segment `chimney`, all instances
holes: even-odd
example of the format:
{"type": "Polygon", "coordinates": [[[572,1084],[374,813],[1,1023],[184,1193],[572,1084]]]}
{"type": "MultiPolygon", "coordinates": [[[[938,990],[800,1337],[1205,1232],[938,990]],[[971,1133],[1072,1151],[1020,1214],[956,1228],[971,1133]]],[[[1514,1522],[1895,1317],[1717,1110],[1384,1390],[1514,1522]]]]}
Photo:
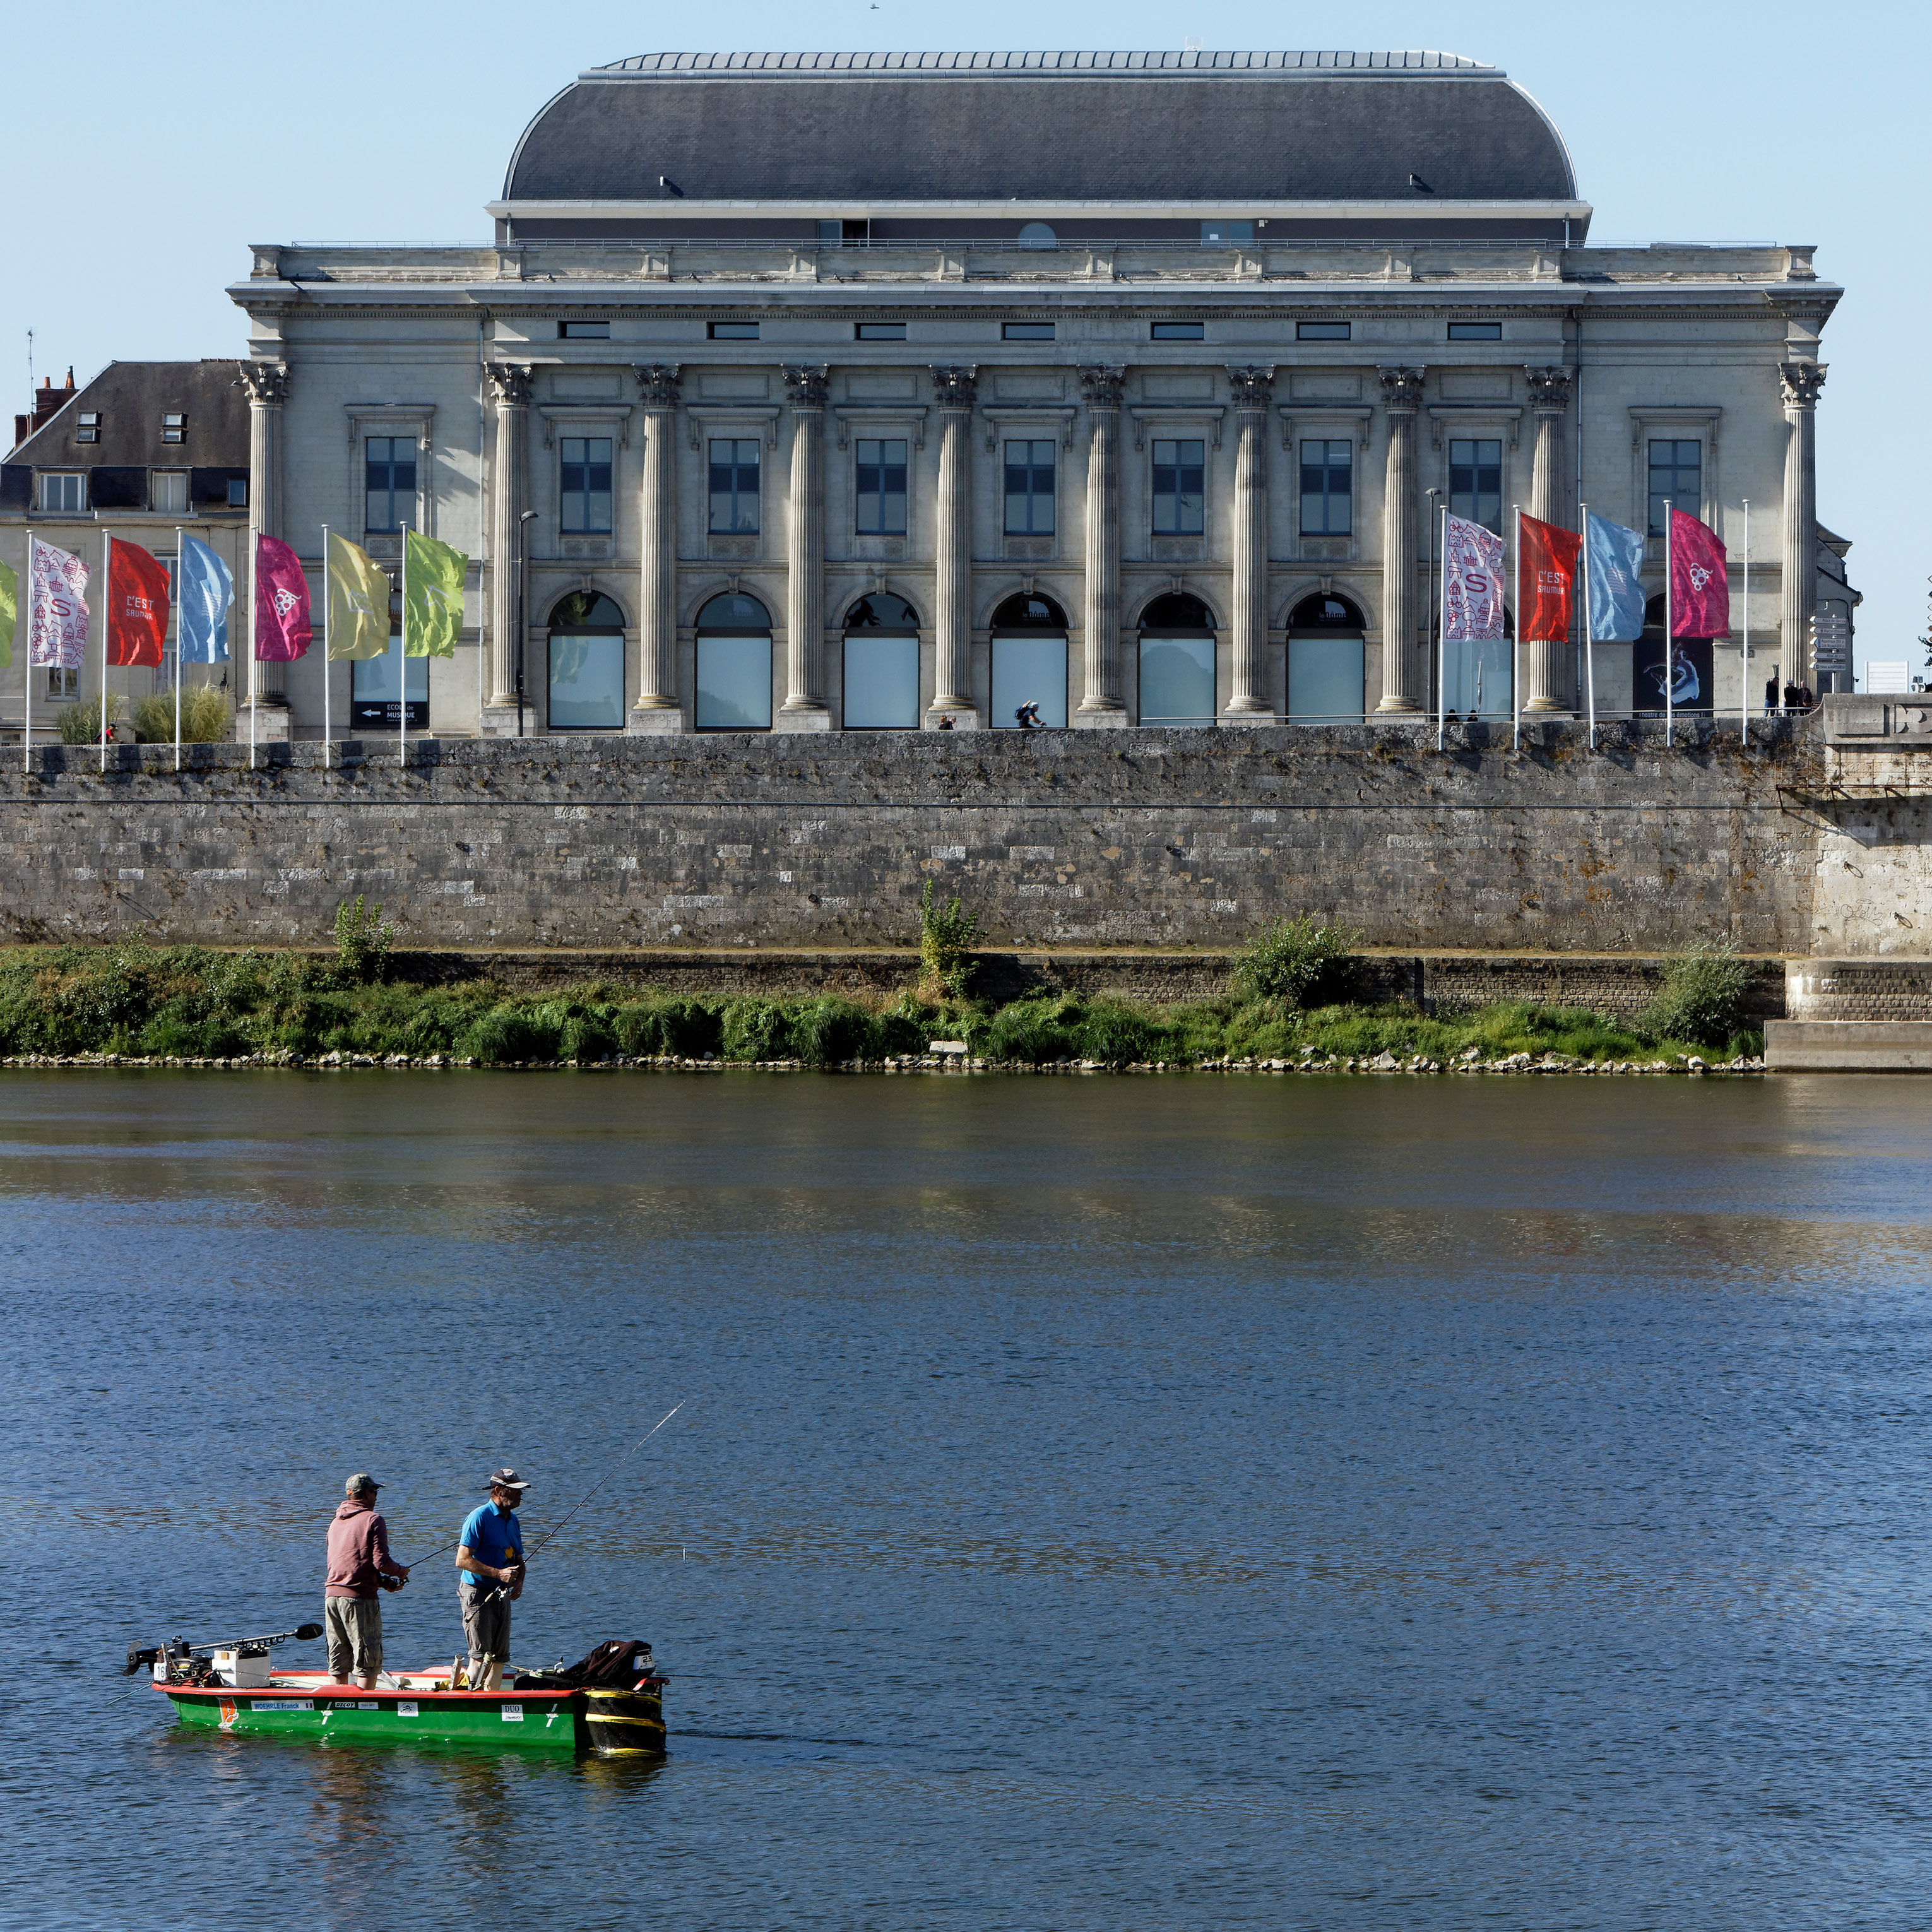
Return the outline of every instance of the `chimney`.
{"type": "Polygon", "coordinates": [[[26,440],[32,418],[29,416],[16,413],[14,418],[14,447],[16,448],[26,440]]]}
{"type": "Polygon", "coordinates": [[[74,387],[70,367],[64,389],[56,390],[50,377],[43,377],[40,389],[32,394],[32,413],[30,418],[16,417],[16,446],[38,431],[73,398],[74,387]]]}

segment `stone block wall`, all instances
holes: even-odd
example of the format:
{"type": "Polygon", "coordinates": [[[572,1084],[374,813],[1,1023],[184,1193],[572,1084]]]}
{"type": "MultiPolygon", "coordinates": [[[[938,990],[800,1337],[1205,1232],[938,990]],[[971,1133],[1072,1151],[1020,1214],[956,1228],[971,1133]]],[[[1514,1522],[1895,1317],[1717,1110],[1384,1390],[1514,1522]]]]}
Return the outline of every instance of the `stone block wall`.
{"type": "Polygon", "coordinates": [[[419,742],[401,767],[392,741],[320,746],[276,746],[250,771],[245,747],[197,747],[178,776],[165,748],[112,748],[104,776],[92,751],[37,750],[33,772],[0,772],[0,910],[13,940],[94,940],[125,933],[218,944],[326,943],[338,903],[359,892],[381,903],[405,946],[429,949],[894,949],[915,942],[921,888],[964,898],[994,950],[1228,950],[1274,916],[1307,911],[1358,928],[1369,946],[1388,950],[1656,956],[1695,938],[1728,936],[1748,953],[1802,952],[1810,944],[1818,834],[1784,795],[1816,779],[1820,753],[1808,730],[1779,724],[1742,748],[1732,729],[1684,724],[1669,748],[1660,726],[1609,730],[1593,753],[1573,728],[1537,728],[1513,754],[1507,728],[1456,728],[1441,753],[1428,728],[752,735],[419,742]]]}

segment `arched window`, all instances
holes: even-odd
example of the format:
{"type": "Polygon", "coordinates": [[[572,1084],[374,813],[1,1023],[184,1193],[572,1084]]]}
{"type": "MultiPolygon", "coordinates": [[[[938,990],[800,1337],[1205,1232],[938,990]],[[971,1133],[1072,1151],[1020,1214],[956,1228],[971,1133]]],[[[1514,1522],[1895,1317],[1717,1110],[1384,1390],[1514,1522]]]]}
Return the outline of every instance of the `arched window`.
{"type": "Polygon", "coordinates": [[[1713,712],[1714,640],[1678,637],[1671,654],[1674,676],[1667,706],[1664,685],[1664,597],[1660,594],[1647,599],[1644,632],[1633,648],[1633,709],[1640,716],[1664,716],[1666,710],[1706,714],[1713,712]]]}
{"type": "Polygon", "coordinates": [[[992,629],[991,722],[995,728],[1014,728],[1022,706],[1036,705],[1041,725],[1064,729],[1067,722],[1067,669],[1066,617],[1052,599],[1030,592],[1009,598],[994,611],[992,629]]]}
{"type": "Polygon", "coordinates": [[[1443,685],[1442,706],[1448,716],[1498,719],[1510,717],[1514,712],[1515,664],[1513,614],[1505,604],[1502,615],[1503,635],[1501,638],[1471,641],[1442,641],[1440,634],[1441,610],[1439,603],[1431,614],[1434,650],[1439,653],[1440,670],[1432,662],[1430,677],[1439,676],[1443,685]]]}
{"type": "Polygon", "coordinates": [[[1352,600],[1332,593],[1318,592],[1298,602],[1289,615],[1288,650],[1288,718],[1290,723],[1312,724],[1360,722],[1364,715],[1364,615],[1352,600]]]}
{"type": "Polygon", "coordinates": [[[699,611],[696,628],[694,725],[699,730],[770,730],[772,708],[772,652],[770,615],[763,604],[749,596],[734,592],[712,598],[699,611]]]}
{"type": "Polygon", "coordinates": [[[1144,726],[1210,725],[1216,716],[1216,650],[1212,614],[1199,599],[1185,592],[1172,592],[1154,598],[1142,614],[1139,644],[1138,719],[1144,726]]]}
{"type": "Polygon", "coordinates": [[[889,592],[877,592],[860,598],[850,607],[845,618],[843,654],[843,723],[848,729],[916,729],[920,718],[919,624],[916,612],[904,599],[889,592]]]}
{"type": "Polygon", "coordinates": [[[1036,221],[1026,224],[1020,230],[1018,237],[1019,246],[1029,248],[1051,249],[1057,247],[1057,236],[1054,229],[1047,224],[1036,221]]]}
{"type": "Polygon", "coordinates": [[[576,590],[566,594],[551,608],[548,623],[548,724],[551,730],[622,730],[626,720],[623,614],[611,598],[593,590],[576,590]]]}

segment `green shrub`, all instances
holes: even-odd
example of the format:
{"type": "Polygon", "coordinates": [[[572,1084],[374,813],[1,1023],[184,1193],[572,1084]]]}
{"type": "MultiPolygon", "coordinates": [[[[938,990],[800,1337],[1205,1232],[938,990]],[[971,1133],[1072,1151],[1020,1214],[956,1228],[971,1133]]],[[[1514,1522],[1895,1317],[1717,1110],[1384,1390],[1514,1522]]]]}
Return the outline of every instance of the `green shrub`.
{"type": "Polygon", "coordinates": [[[1292,920],[1279,918],[1250,938],[1237,962],[1234,977],[1237,990],[1248,1000],[1270,1000],[1290,1007],[1304,1008],[1333,1002],[1346,996],[1353,978],[1352,951],[1360,944],[1361,934],[1344,926],[1319,923],[1305,913],[1292,920]]]}
{"type": "MultiPolygon", "coordinates": [[[[1037,1065],[1082,1056],[1076,1029],[1064,1018],[1065,1002],[1036,1000],[1014,1002],[997,1013],[985,1030],[983,1052],[991,1058],[1037,1065]]],[[[1084,1017],[1076,1008],[1075,1020],[1084,1017]]]]}
{"type": "Polygon", "coordinates": [[[747,998],[734,1000],[724,1006],[719,1036],[723,1058],[740,1062],[766,1061],[791,1057],[790,1028],[787,1015],[779,1006],[770,1001],[747,998]]]}
{"type": "Polygon", "coordinates": [[[854,1059],[881,1060],[888,1049],[883,1042],[881,1028],[874,1016],[850,1001],[826,994],[805,1004],[790,1014],[790,1031],[792,1056],[815,1065],[836,1065],[854,1059]]]}
{"type": "MultiPolygon", "coordinates": [[[[64,706],[58,713],[58,729],[62,742],[70,746],[99,743],[101,727],[100,703],[97,698],[76,700],[64,706]]],[[[126,712],[125,700],[119,694],[108,694],[107,720],[110,727],[118,724],[126,712]]]]}
{"type": "Polygon", "coordinates": [[[963,911],[962,900],[956,896],[943,905],[934,902],[934,880],[928,875],[924,884],[920,903],[921,992],[932,999],[962,999],[978,964],[971,952],[980,934],[976,916],[963,911]]]}
{"type": "Polygon", "coordinates": [[[599,1062],[619,1051],[616,1035],[604,1016],[594,1010],[571,1016],[564,1023],[560,1036],[560,1056],[565,1059],[578,1064],[599,1062]]]}
{"type": "Polygon", "coordinates": [[[484,1065],[550,1060],[558,1058],[557,1029],[546,1029],[533,1012],[508,1005],[499,1005],[478,1016],[456,1042],[459,1056],[473,1058],[484,1065]]]}
{"type": "Polygon", "coordinates": [[[382,921],[380,904],[365,912],[363,895],[358,894],[353,901],[339,904],[334,922],[338,967],[344,976],[353,982],[380,980],[386,976],[393,934],[392,928],[382,921]]]}
{"type": "Polygon", "coordinates": [[[1642,1025],[1656,1040],[1678,1040],[1710,1048],[1722,1046],[1741,1027],[1750,975],[1729,940],[1696,943],[1670,961],[1662,991],[1643,1014],[1642,1025]]]}
{"type": "MultiPolygon", "coordinates": [[[[216,685],[184,685],[180,693],[180,738],[183,743],[224,742],[232,736],[232,717],[226,692],[216,685]]],[[[133,720],[136,737],[143,742],[172,743],[176,736],[176,700],[172,688],[138,700],[134,709],[133,720]]]]}
{"type": "Polygon", "coordinates": [[[695,1058],[718,1050],[721,1030],[716,1012],[704,1002],[688,999],[673,999],[622,1006],[612,1016],[613,1029],[622,1052],[635,1058],[669,1056],[695,1058]]]}
{"type": "Polygon", "coordinates": [[[1081,1026],[1076,1036],[1081,1056],[1113,1068],[1166,1058],[1161,1030],[1141,1014],[1128,1009],[1106,1006],[1091,1012],[1081,1026]]]}

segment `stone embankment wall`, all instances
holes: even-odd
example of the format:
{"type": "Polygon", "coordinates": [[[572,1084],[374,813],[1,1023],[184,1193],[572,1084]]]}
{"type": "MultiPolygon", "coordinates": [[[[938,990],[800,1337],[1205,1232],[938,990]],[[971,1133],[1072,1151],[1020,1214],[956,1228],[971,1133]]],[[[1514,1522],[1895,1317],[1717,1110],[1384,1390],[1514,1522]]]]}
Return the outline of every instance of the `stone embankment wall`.
{"type": "Polygon", "coordinates": [[[1430,728],[800,735],[422,742],[400,768],[393,740],[335,746],[279,746],[250,772],[245,747],[195,747],[179,776],[164,748],[113,749],[104,776],[92,751],[37,751],[34,772],[0,772],[0,908],[13,940],[98,939],[128,933],[220,945],[326,940],[338,902],[359,892],[380,902],[406,946],[448,949],[896,948],[914,941],[923,884],[967,901],[994,948],[1228,949],[1272,916],[1306,910],[1358,927],[1372,948],[1654,956],[1696,938],[1728,937],[1748,953],[1810,950],[1818,833],[1786,799],[1818,779],[1822,755],[1813,729],[1778,722],[1741,747],[1734,727],[1616,728],[1591,752],[1574,728],[1530,729],[1513,753],[1507,728],[1456,728],[1441,753],[1430,728]]]}

